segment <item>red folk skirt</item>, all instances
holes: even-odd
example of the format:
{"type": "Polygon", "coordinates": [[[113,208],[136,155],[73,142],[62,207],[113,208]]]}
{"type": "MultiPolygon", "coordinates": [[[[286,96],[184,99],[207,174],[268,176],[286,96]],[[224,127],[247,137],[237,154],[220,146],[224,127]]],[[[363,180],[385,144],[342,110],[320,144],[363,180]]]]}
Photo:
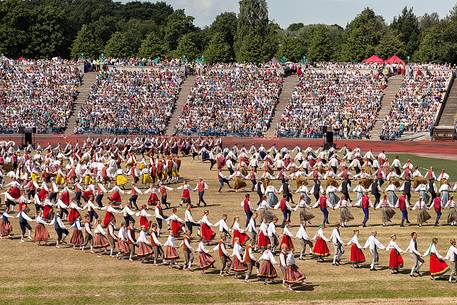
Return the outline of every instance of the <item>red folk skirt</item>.
{"type": "Polygon", "coordinates": [[[105,217],[104,215],[103,226],[106,227],[107,227],[110,222],[111,221],[115,222],[115,218],[113,214],[110,212],[106,212],[105,217]]]}
{"type": "Polygon", "coordinates": [[[137,255],[141,257],[149,255],[152,253],[152,250],[150,246],[143,242],[139,242],[138,245],[138,250],[137,255]]]}
{"type": "Polygon", "coordinates": [[[70,211],[68,217],[68,222],[71,224],[73,224],[76,219],[79,215],[79,213],[77,209],[70,209],[70,211]]]}
{"type": "Polygon", "coordinates": [[[70,240],[70,244],[74,245],[75,246],[81,246],[84,244],[84,240],[82,231],[77,229],[73,229],[72,234],[70,240]]]}
{"type": "Polygon", "coordinates": [[[95,236],[94,243],[94,248],[105,248],[109,246],[109,242],[106,237],[102,234],[101,233],[97,233],[95,236]]]}
{"type": "Polygon", "coordinates": [[[147,229],[145,230],[149,230],[149,222],[147,218],[148,217],[142,216],[141,215],[139,220],[140,224],[140,227],[144,227],[143,226],[147,229]]]}
{"type": "Polygon", "coordinates": [[[449,268],[445,261],[440,259],[433,253],[430,256],[430,274],[433,276],[437,276],[441,275],[445,273],[449,270],[449,268]]]}
{"type": "Polygon", "coordinates": [[[45,205],[43,209],[43,216],[44,218],[49,220],[51,217],[52,210],[53,210],[51,206],[47,205],[45,205]]]}
{"type": "Polygon", "coordinates": [[[395,249],[391,249],[390,251],[389,266],[390,269],[398,269],[403,267],[404,263],[404,261],[400,253],[395,249]]]}
{"type": "Polygon", "coordinates": [[[179,258],[177,251],[177,249],[171,246],[166,245],[165,247],[164,245],[164,259],[167,260],[173,260],[179,258]]]}
{"type": "Polygon", "coordinates": [[[215,234],[214,232],[207,224],[203,223],[201,225],[201,236],[204,241],[207,242],[211,241],[214,238],[215,234]]]}
{"type": "Polygon", "coordinates": [[[355,244],[352,244],[350,252],[350,262],[356,264],[365,262],[365,256],[362,250],[363,249],[358,248],[355,244]]]}
{"type": "Polygon", "coordinates": [[[260,264],[259,272],[257,275],[257,277],[261,278],[272,279],[277,277],[277,273],[276,270],[271,262],[266,260],[262,260],[260,264]]]}
{"type": "Polygon", "coordinates": [[[178,221],[176,220],[172,220],[171,225],[171,229],[174,237],[178,237],[180,234],[182,224],[178,221]]]}
{"type": "Polygon", "coordinates": [[[11,224],[8,219],[7,221],[0,220],[0,236],[3,237],[9,236],[13,229],[11,224]]]}
{"type": "Polygon", "coordinates": [[[290,236],[286,235],[283,234],[281,240],[280,244],[282,247],[282,244],[286,244],[288,250],[293,250],[294,248],[293,242],[290,236]]]}
{"type": "Polygon", "coordinates": [[[200,269],[204,270],[212,266],[215,262],[214,258],[209,254],[202,251],[199,252],[199,257],[200,269]]]}
{"type": "Polygon", "coordinates": [[[244,245],[249,238],[249,237],[246,233],[242,233],[238,230],[234,230],[232,240],[232,247],[234,244],[235,238],[239,238],[239,241],[240,245],[244,245]]]}
{"type": "Polygon", "coordinates": [[[49,234],[47,230],[44,225],[45,224],[38,223],[35,228],[34,237],[33,241],[47,241],[49,238],[49,234]]]}
{"type": "Polygon", "coordinates": [[[269,246],[270,245],[270,241],[268,237],[264,235],[264,234],[261,230],[258,236],[258,248],[265,248],[269,246]]]}
{"type": "Polygon", "coordinates": [[[129,254],[130,252],[129,244],[124,240],[122,240],[119,238],[118,237],[117,243],[118,249],[120,253],[125,254],[129,254]]]}
{"type": "Polygon", "coordinates": [[[243,272],[247,270],[247,267],[245,263],[239,260],[237,256],[233,256],[233,262],[231,268],[234,272],[243,272]]]}
{"type": "Polygon", "coordinates": [[[292,266],[287,266],[284,278],[285,283],[289,284],[293,284],[301,282],[306,278],[303,273],[301,273],[296,265],[290,265],[292,266]]]}
{"type": "Polygon", "coordinates": [[[325,241],[320,237],[319,236],[316,240],[313,250],[313,254],[317,256],[323,257],[331,255],[330,254],[329,249],[325,241]]]}

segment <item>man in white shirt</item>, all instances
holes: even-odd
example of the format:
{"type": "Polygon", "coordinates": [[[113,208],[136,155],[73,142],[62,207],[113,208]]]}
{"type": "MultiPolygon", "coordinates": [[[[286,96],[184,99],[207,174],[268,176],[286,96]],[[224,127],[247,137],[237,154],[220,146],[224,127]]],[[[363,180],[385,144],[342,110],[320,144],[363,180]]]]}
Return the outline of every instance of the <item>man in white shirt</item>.
{"type": "Polygon", "coordinates": [[[371,254],[372,258],[372,260],[370,266],[370,271],[376,271],[375,267],[379,260],[378,249],[377,251],[378,248],[383,249],[385,249],[385,246],[376,238],[377,234],[377,231],[373,231],[367,240],[364,246],[364,248],[368,248],[371,254]]]}
{"type": "Polygon", "coordinates": [[[189,203],[185,212],[185,223],[189,233],[188,234],[190,238],[192,235],[193,230],[193,226],[200,226],[193,218],[191,210],[191,206],[189,203]]]}
{"type": "Polygon", "coordinates": [[[417,235],[416,231],[411,233],[411,238],[410,243],[408,247],[405,251],[405,252],[409,252],[413,258],[414,263],[413,264],[410,275],[412,278],[416,274],[420,276],[421,276],[420,272],[419,271],[421,266],[424,262],[422,255],[418,252],[417,247],[417,235]]]}
{"type": "Polygon", "coordinates": [[[334,265],[339,266],[341,258],[344,252],[344,248],[343,245],[344,243],[341,238],[339,228],[340,228],[340,224],[339,224],[334,228],[330,237],[330,239],[332,242],[334,246],[334,256],[332,265],[334,265]]]}
{"type": "Polygon", "coordinates": [[[453,278],[457,276],[457,255],[456,240],[454,239],[450,239],[450,245],[451,245],[448,250],[445,260],[449,260],[450,262],[449,267],[450,265],[450,271],[449,282],[451,283],[456,281],[453,278]]]}

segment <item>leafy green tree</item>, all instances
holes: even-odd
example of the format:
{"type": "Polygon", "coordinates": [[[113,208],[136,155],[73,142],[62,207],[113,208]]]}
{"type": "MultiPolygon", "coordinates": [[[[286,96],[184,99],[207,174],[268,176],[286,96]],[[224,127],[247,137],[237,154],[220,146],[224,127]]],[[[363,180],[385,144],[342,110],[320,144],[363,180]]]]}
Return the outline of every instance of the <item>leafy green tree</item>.
{"type": "Polygon", "coordinates": [[[232,48],[226,41],[224,35],[220,32],[216,32],[213,36],[205,50],[203,54],[205,59],[206,60],[211,63],[224,62],[229,62],[233,60],[233,57],[231,57],[232,52],[232,48]]]}
{"type": "Polygon", "coordinates": [[[396,31],[392,30],[387,30],[383,37],[381,38],[380,42],[376,48],[375,54],[380,57],[386,59],[393,55],[397,55],[404,58],[406,54],[405,53],[405,44],[401,41],[400,36],[396,31]]]}
{"type": "Polygon", "coordinates": [[[271,41],[273,32],[269,27],[268,10],[266,0],[240,0],[240,12],[238,17],[237,32],[235,43],[235,49],[237,60],[241,62],[258,62],[262,61],[267,52],[264,51],[264,46],[268,35],[271,41]],[[252,55],[259,52],[254,52],[252,42],[253,41],[260,43],[255,47],[259,49],[260,58],[253,58],[252,55]]]}
{"type": "Polygon", "coordinates": [[[198,48],[196,43],[192,40],[192,35],[190,34],[184,34],[180,39],[177,47],[175,51],[175,55],[178,59],[179,58],[186,56],[187,60],[192,61],[196,59],[200,54],[200,52],[198,48]]]}
{"type": "Polygon", "coordinates": [[[304,54],[304,51],[299,38],[290,35],[286,35],[282,38],[277,55],[278,58],[285,57],[288,61],[299,62],[304,54]]]}
{"type": "Polygon", "coordinates": [[[99,37],[95,36],[91,28],[86,25],[83,25],[72,45],[71,50],[71,55],[73,58],[77,58],[81,56],[88,58],[97,58],[100,54],[103,47],[102,43],[99,37]]]}
{"type": "Polygon", "coordinates": [[[168,53],[166,46],[163,42],[160,36],[155,32],[151,32],[143,41],[139,50],[138,55],[139,56],[143,58],[147,58],[166,57],[168,53]]]}
{"type": "Polygon", "coordinates": [[[270,22],[267,29],[267,33],[263,41],[263,44],[259,45],[262,49],[262,56],[258,62],[262,63],[270,60],[275,56],[278,51],[279,46],[281,37],[280,33],[282,32],[281,28],[280,27],[277,23],[271,22],[270,22]]]}
{"type": "Polygon", "coordinates": [[[384,20],[381,16],[375,15],[374,11],[369,8],[366,8],[352,21],[348,25],[346,29],[346,41],[342,47],[341,56],[344,61],[358,62],[371,55],[374,53],[376,47],[379,43],[386,30],[386,26],[384,20]]]}
{"type": "Polygon", "coordinates": [[[126,22],[119,22],[119,28],[121,32],[125,34],[127,40],[133,52],[137,53],[141,45],[142,41],[146,38],[149,33],[154,32],[159,32],[159,27],[155,23],[148,20],[135,19],[131,19],[126,22]]]}
{"type": "Polygon", "coordinates": [[[418,18],[416,16],[413,12],[413,9],[405,7],[402,11],[402,13],[399,17],[394,17],[393,21],[389,27],[399,33],[398,37],[400,41],[404,44],[404,50],[407,55],[411,55],[415,52],[419,45],[420,41],[420,31],[418,18]]]}
{"type": "Polygon", "coordinates": [[[309,60],[317,62],[328,61],[332,58],[333,51],[333,46],[331,40],[329,28],[323,25],[320,25],[315,28],[309,41],[308,52],[308,56],[309,60]]]}
{"type": "Polygon", "coordinates": [[[297,32],[303,28],[304,26],[304,24],[300,22],[301,23],[293,23],[288,26],[287,31],[290,32],[297,32]]]}
{"type": "Polygon", "coordinates": [[[431,28],[435,25],[439,24],[440,20],[439,16],[435,11],[434,13],[428,14],[427,13],[422,16],[418,18],[419,28],[422,36],[423,33],[431,28]]]}
{"type": "Polygon", "coordinates": [[[115,32],[108,41],[104,49],[105,56],[109,57],[118,58],[127,58],[131,56],[132,54],[132,50],[127,38],[126,35],[120,32],[115,32]]]}
{"type": "Polygon", "coordinates": [[[168,50],[175,50],[177,47],[179,42],[183,35],[191,32],[196,29],[193,24],[193,17],[185,15],[184,10],[180,9],[182,10],[177,10],[173,12],[170,16],[168,16],[166,24],[164,28],[164,39],[167,44],[168,50]]]}

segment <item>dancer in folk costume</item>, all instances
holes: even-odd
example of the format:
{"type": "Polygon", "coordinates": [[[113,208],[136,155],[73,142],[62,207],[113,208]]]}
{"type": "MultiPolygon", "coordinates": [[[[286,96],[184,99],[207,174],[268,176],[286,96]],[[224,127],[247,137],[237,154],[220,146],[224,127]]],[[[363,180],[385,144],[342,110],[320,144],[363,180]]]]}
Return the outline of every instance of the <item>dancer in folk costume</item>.
{"type": "Polygon", "coordinates": [[[378,248],[381,249],[385,249],[385,247],[377,238],[377,231],[373,231],[367,240],[363,248],[367,249],[368,248],[372,257],[372,260],[370,266],[370,271],[376,271],[376,269],[375,268],[379,260],[378,248]]]}
{"type": "Polygon", "coordinates": [[[134,223],[130,223],[127,229],[126,237],[129,251],[129,260],[132,261],[133,261],[133,256],[135,255],[135,251],[136,241],[135,232],[134,223]]]}
{"type": "Polygon", "coordinates": [[[239,217],[237,216],[235,217],[234,218],[233,223],[231,228],[232,236],[232,246],[234,243],[234,239],[237,238],[238,238],[241,245],[244,246],[244,245],[249,238],[248,234],[243,230],[241,228],[239,224],[239,217]]]}
{"type": "Polygon", "coordinates": [[[208,186],[206,182],[202,179],[204,178],[200,178],[195,188],[194,187],[194,191],[198,191],[198,195],[199,199],[197,205],[199,207],[202,202],[206,208],[207,204],[204,198],[205,191],[208,190],[208,186]]]}
{"type": "Polygon", "coordinates": [[[218,243],[213,249],[213,251],[217,251],[219,257],[221,261],[221,265],[220,276],[224,276],[224,274],[228,274],[232,263],[229,253],[227,252],[227,248],[223,239],[221,237],[218,243]]]}
{"type": "Polygon", "coordinates": [[[217,227],[218,227],[218,231],[222,238],[227,241],[230,236],[230,231],[228,227],[226,222],[227,220],[227,214],[223,214],[221,219],[212,226],[217,227]]]}
{"type": "Polygon", "coordinates": [[[395,206],[395,208],[399,208],[402,214],[402,218],[400,226],[403,227],[405,222],[405,220],[408,225],[410,223],[408,219],[408,215],[409,201],[405,192],[403,192],[401,196],[399,198],[395,206]]]}
{"type": "Polygon", "coordinates": [[[332,265],[339,266],[340,264],[341,258],[344,253],[344,243],[341,238],[340,233],[340,225],[337,225],[332,231],[332,233],[330,237],[330,241],[333,243],[334,249],[334,256],[333,260],[332,265]]]}
{"type": "Polygon", "coordinates": [[[294,249],[294,245],[292,240],[293,236],[293,235],[289,229],[289,222],[286,222],[286,223],[283,229],[283,235],[282,233],[280,244],[282,249],[282,245],[286,245],[286,247],[287,251],[291,250],[293,251],[294,249]]]}
{"type": "Polygon", "coordinates": [[[411,239],[408,248],[404,251],[410,253],[413,259],[413,265],[411,269],[410,276],[412,277],[416,275],[416,274],[420,276],[421,276],[420,272],[420,268],[424,262],[424,261],[421,254],[418,250],[417,245],[417,233],[412,231],[411,235],[411,239]]]}
{"type": "Polygon", "coordinates": [[[149,197],[148,198],[147,202],[149,206],[154,206],[158,203],[160,202],[159,197],[159,193],[157,189],[153,186],[144,192],[146,193],[144,194],[150,193],[149,197]]]}
{"type": "Polygon", "coordinates": [[[277,216],[276,218],[275,216],[272,221],[268,224],[268,227],[267,232],[270,243],[270,248],[272,251],[274,253],[276,249],[279,245],[279,237],[276,231],[276,224],[278,220],[277,216]]]}
{"type": "Polygon", "coordinates": [[[256,269],[258,274],[258,272],[259,264],[253,253],[252,244],[248,242],[245,249],[243,256],[243,262],[247,269],[245,276],[245,281],[247,282],[250,278],[252,274],[254,266],[256,269]]]}
{"type": "Polygon", "coordinates": [[[391,239],[389,243],[386,248],[386,252],[390,250],[389,259],[389,268],[391,269],[392,273],[393,274],[398,273],[400,268],[402,268],[404,264],[404,260],[400,254],[405,252],[398,246],[396,242],[397,238],[396,234],[391,234],[391,239]]]}
{"type": "Polygon", "coordinates": [[[275,209],[281,208],[280,209],[283,215],[283,221],[281,227],[285,227],[284,226],[286,222],[290,222],[291,212],[292,214],[293,209],[289,204],[287,198],[288,197],[284,194],[282,199],[274,206],[274,210],[275,209]]]}
{"type": "Polygon", "coordinates": [[[362,249],[362,246],[360,245],[358,236],[359,234],[359,230],[354,230],[353,232],[353,236],[349,242],[348,241],[347,246],[351,246],[350,254],[350,258],[349,260],[352,265],[352,268],[359,268],[361,264],[365,262],[365,256],[362,249]]]}
{"type": "Polygon", "coordinates": [[[450,239],[449,243],[451,243],[446,256],[445,259],[449,261],[450,269],[449,283],[451,283],[455,282],[455,278],[457,277],[457,255],[456,240],[454,239],[450,239]]]}
{"type": "Polygon", "coordinates": [[[10,223],[9,218],[13,218],[14,216],[8,214],[9,210],[13,208],[5,207],[5,210],[3,211],[0,226],[0,239],[4,237],[9,237],[11,234],[13,230],[13,228],[11,222],[10,223]]]}
{"type": "Polygon", "coordinates": [[[110,257],[112,257],[114,256],[114,252],[117,239],[116,235],[115,234],[115,221],[111,220],[110,221],[108,224],[106,231],[106,238],[108,239],[110,250],[110,257]]]}
{"type": "Polygon", "coordinates": [[[192,238],[193,231],[193,227],[200,227],[200,224],[196,221],[193,219],[192,212],[192,208],[190,204],[188,204],[185,211],[185,223],[187,230],[188,235],[192,238]]]}
{"type": "Polygon", "coordinates": [[[183,184],[176,189],[181,190],[182,190],[181,199],[181,200],[180,204],[183,205],[192,204],[191,201],[191,193],[192,187],[189,185],[187,180],[185,180],[183,184]]]}
{"type": "Polygon", "coordinates": [[[146,205],[142,205],[140,211],[136,213],[136,216],[139,216],[139,221],[140,227],[145,227],[147,232],[147,230],[149,230],[150,225],[150,221],[148,218],[153,216],[147,212],[147,207],[146,205]]]}
{"type": "Polygon", "coordinates": [[[27,215],[27,211],[28,209],[26,205],[22,205],[20,210],[16,217],[20,218],[19,219],[19,223],[21,231],[21,242],[24,242],[24,237],[27,232],[27,234],[29,239],[32,239],[31,234],[32,228],[28,222],[33,220],[27,215]]]}
{"type": "Polygon", "coordinates": [[[49,238],[49,233],[46,227],[48,224],[43,217],[43,212],[39,210],[38,214],[35,219],[36,224],[35,229],[33,241],[38,243],[40,246],[42,241],[46,244],[49,238]]]}
{"type": "Polygon", "coordinates": [[[160,182],[159,185],[159,192],[161,196],[160,201],[161,199],[161,204],[165,206],[167,209],[170,208],[170,204],[167,200],[168,196],[168,191],[172,191],[174,189],[165,185],[160,182]]]}
{"type": "Polygon", "coordinates": [[[427,211],[427,206],[425,202],[422,198],[419,197],[419,199],[415,204],[412,209],[413,210],[417,210],[417,223],[419,227],[426,223],[431,217],[427,211]]]}
{"type": "Polygon", "coordinates": [[[69,232],[64,225],[62,219],[62,211],[60,210],[55,214],[53,219],[49,225],[54,225],[55,230],[57,234],[58,239],[57,237],[56,247],[59,248],[60,244],[61,243],[65,242],[66,237],[69,235],[69,232]]]}
{"type": "Polygon", "coordinates": [[[200,240],[199,244],[198,245],[197,251],[199,254],[199,264],[201,272],[204,274],[206,269],[211,268],[209,267],[214,267],[215,262],[214,258],[210,255],[208,250],[205,247],[204,243],[200,240]]]}
{"type": "Polygon", "coordinates": [[[258,216],[256,212],[255,212],[250,219],[248,224],[246,228],[246,232],[248,235],[251,242],[254,246],[254,250],[257,250],[257,242],[258,232],[256,226],[256,221],[258,216]]]}
{"type": "Polygon", "coordinates": [[[87,202],[82,208],[82,210],[83,210],[87,209],[89,217],[89,221],[92,223],[94,219],[98,219],[99,217],[97,213],[96,214],[96,209],[98,209],[99,208],[95,205],[94,205],[92,200],[90,200],[94,197],[92,195],[91,197],[87,202]]]}
{"type": "Polygon", "coordinates": [[[394,205],[391,205],[387,198],[387,195],[384,195],[384,197],[375,208],[376,209],[382,208],[382,216],[383,226],[387,226],[387,223],[390,222],[395,213],[394,208],[393,210],[394,205]]]}
{"type": "Polygon", "coordinates": [[[137,203],[138,195],[143,193],[141,191],[141,190],[137,188],[137,187],[133,185],[130,192],[130,196],[129,201],[133,207],[134,206],[138,211],[139,209],[137,203]]]}
{"type": "Polygon", "coordinates": [[[446,273],[449,269],[449,267],[444,260],[444,259],[439,253],[436,247],[438,240],[437,238],[433,238],[431,243],[429,247],[425,253],[424,252],[423,257],[430,256],[430,265],[429,269],[432,281],[439,277],[446,273]]]}
{"type": "Polygon", "coordinates": [[[215,232],[210,228],[217,225],[217,224],[214,225],[208,220],[209,210],[205,210],[203,216],[199,222],[198,223],[200,224],[201,228],[201,236],[204,242],[208,244],[215,236],[215,232]]]}
{"type": "Polygon", "coordinates": [[[122,190],[117,186],[116,186],[109,191],[110,192],[112,192],[112,194],[109,198],[110,203],[115,206],[118,207],[122,207],[122,201],[121,194],[122,194],[125,192],[122,190]]]}
{"type": "Polygon", "coordinates": [[[157,260],[158,262],[159,257],[164,258],[164,252],[162,247],[162,243],[159,241],[158,236],[158,228],[157,224],[153,223],[152,226],[150,234],[150,241],[153,253],[154,261],[154,265],[157,265],[157,260]]]}
{"type": "Polygon", "coordinates": [[[176,242],[172,231],[170,231],[169,235],[165,243],[163,244],[164,248],[164,259],[169,262],[170,266],[174,266],[177,265],[177,259],[179,258],[177,250],[176,242]]]}
{"type": "Polygon", "coordinates": [[[84,218],[84,231],[83,229],[84,237],[84,242],[82,246],[81,245],[81,250],[84,251],[85,247],[89,245],[90,247],[90,252],[93,253],[93,249],[94,235],[92,231],[91,225],[89,219],[90,218],[86,215],[84,218]]]}
{"type": "Polygon", "coordinates": [[[131,203],[127,203],[119,213],[120,213],[123,215],[126,226],[127,226],[131,223],[129,222],[135,223],[135,219],[133,217],[135,214],[135,212],[131,210],[131,203]]]}
{"type": "Polygon", "coordinates": [[[243,273],[247,271],[247,269],[246,265],[243,260],[242,255],[243,250],[240,244],[238,239],[235,239],[235,242],[233,246],[233,250],[231,256],[232,261],[231,270],[235,273],[236,277],[240,277],[243,273]]]}
{"type": "Polygon", "coordinates": [[[180,246],[182,250],[184,258],[184,263],[182,267],[184,270],[187,269],[192,272],[192,266],[194,258],[193,252],[194,250],[191,245],[190,242],[190,237],[186,234],[183,235],[183,240],[180,246]]]}
{"type": "Polygon", "coordinates": [[[127,229],[128,225],[124,222],[123,221],[117,235],[117,244],[118,252],[116,256],[118,257],[121,255],[129,255],[130,251],[129,246],[127,239],[127,229]]]}
{"type": "Polygon", "coordinates": [[[98,220],[95,220],[95,227],[94,234],[95,232],[94,244],[94,248],[98,249],[99,248],[104,249],[102,250],[106,253],[109,243],[107,238],[107,234],[105,230],[99,222],[98,220]]]}
{"type": "Polygon", "coordinates": [[[453,196],[451,196],[447,203],[446,202],[445,208],[449,208],[449,214],[447,220],[449,225],[454,226],[456,226],[457,224],[457,216],[456,203],[453,196]]]}
{"type": "Polygon", "coordinates": [[[113,204],[108,204],[107,206],[100,208],[100,210],[105,211],[105,215],[102,224],[103,227],[107,227],[110,221],[111,222],[116,223],[116,219],[114,215],[116,213],[120,213],[111,205],[113,204]]]}
{"type": "Polygon", "coordinates": [[[313,255],[317,257],[319,262],[323,262],[324,260],[323,258],[330,255],[329,249],[326,243],[330,241],[324,234],[325,224],[321,224],[323,225],[320,225],[314,236],[312,240],[315,241],[313,249],[313,255]]]}
{"type": "Polygon", "coordinates": [[[251,209],[250,195],[248,194],[246,194],[244,199],[241,203],[241,207],[242,207],[246,215],[246,227],[247,227],[251,218],[253,214],[252,207],[251,209]]]}
{"type": "Polygon", "coordinates": [[[257,277],[264,280],[264,284],[267,284],[272,283],[277,276],[277,272],[274,266],[276,263],[277,265],[276,258],[275,260],[274,255],[270,249],[266,249],[262,254],[259,259],[259,272],[257,273],[257,277]]]}
{"type": "Polygon", "coordinates": [[[319,207],[323,215],[323,219],[322,224],[329,224],[329,222],[328,218],[329,214],[327,207],[329,206],[329,202],[325,194],[323,192],[313,207],[314,208],[319,207]]]}
{"type": "Polygon", "coordinates": [[[151,244],[147,237],[147,229],[145,226],[141,226],[141,230],[140,231],[139,236],[136,242],[138,249],[137,256],[143,258],[143,262],[147,261],[152,253],[152,249],[151,244]]]}
{"type": "Polygon", "coordinates": [[[181,219],[176,215],[177,211],[177,208],[173,208],[172,211],[171,215],[167,218],[164,220],[168,223],[173,235],[173,237],[179,237],[180,233],[182,232],[182,228],[184,221],[181,219]]]}
{"type": "Polygon", "coordinates": [[[70,229],[72,230],[72,234],[70,238],[70,244],[73,245],[74,250],[77,247],[82,247],[84,243],[83,228],[81,225],[81,216],[78,216],[74,223],[71,225],[70,229]]]}
{"type": "Polygon", "coordinates": [[[292,290],[292,285],[298,284],[302,285],[305,279],[306,279],[305,275],[301,272],[296,264],[295,259],[295,257],[293,251],[289,251],[287,254],[286,259],[286,269],[284,279],[285,284],[287,284],[289,289],[292,290]]]}
{"type": "Polygon", "coordinates": [[[301,195],[300,198],[299,202],[295,208],[294,207],[294,211],[295,211],[299,210],[300,222],[301,223],[308,222],[315,217],[312,213],[308,211],[311,207],[309,204],[311,203],[310,198],[304,195],[301,195]]]}
{"type": "Polygon", "coordinates": [[[296,234],[295,236],[300,242],[302,246],[299,259],[303,261],[306,251],[306,247],[308,244],[309,248],[309,254],[312,255],[313,253],[312,254],[313,243],[306,230],[305,223],[301,223],[299,229],[296,234]]]}
{"type": "Polygon", "coordinates": [[[78,216],[80,215],[79,211],[83,209],[76,204],[77,203],[73,201],[68,205],[69,213],[67,219],[67,220],[69,224],[73,224],[73,223],[78,216]]]}
{"type": "Polygon", "coordinates": [[[354,216],[352,214],[349,209],[349,204],[350,204],[346,199],[345,195],[342,195],[341,199],[338,202],[333,208],[334,209],[340,209],[340,223],[341,227],[345,227],[348,226],[348,222],[354,220],[354,216]]]}
{"type": "Polygon", "coordinates": [[[433,208],[434,209],[436,214],[436,218],[434,226],[438,226],[439,224],[440,219],[442,215],[442,202],[440,196],[440,194],[436,194],[434,199],[432,199],[432,203],[429,208],[429,209],[433,208]]]}

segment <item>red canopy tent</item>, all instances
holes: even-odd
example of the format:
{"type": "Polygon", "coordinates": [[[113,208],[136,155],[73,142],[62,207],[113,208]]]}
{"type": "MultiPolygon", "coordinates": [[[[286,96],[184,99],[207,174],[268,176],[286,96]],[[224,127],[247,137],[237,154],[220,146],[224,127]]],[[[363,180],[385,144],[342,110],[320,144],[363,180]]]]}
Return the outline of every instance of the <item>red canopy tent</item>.
{"type": "Polygon", "coordinates": [[[405,62],[396,55],[393,55],[393,56],[386,60],[385,63],[390,64],[398,64],[405,65],[405,62]]]}
{"type": "Polygon", "coordinates": [[[363,59],[363,63],[374,63],[383,64],[384,62],[385,61],[381,58],[375,55],[372,56],[364,60],[363,59]]]}

